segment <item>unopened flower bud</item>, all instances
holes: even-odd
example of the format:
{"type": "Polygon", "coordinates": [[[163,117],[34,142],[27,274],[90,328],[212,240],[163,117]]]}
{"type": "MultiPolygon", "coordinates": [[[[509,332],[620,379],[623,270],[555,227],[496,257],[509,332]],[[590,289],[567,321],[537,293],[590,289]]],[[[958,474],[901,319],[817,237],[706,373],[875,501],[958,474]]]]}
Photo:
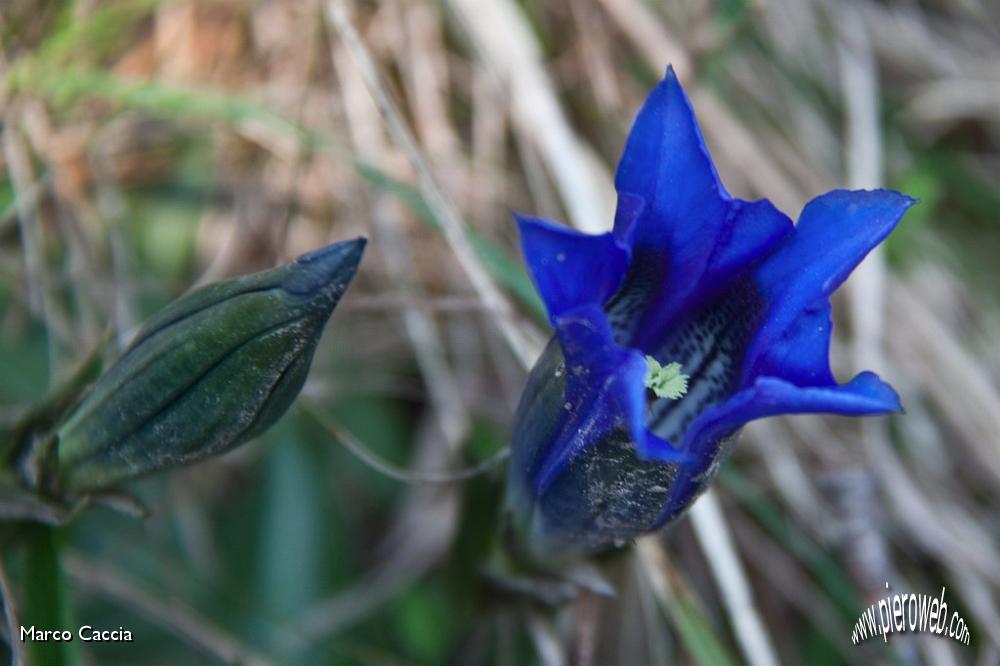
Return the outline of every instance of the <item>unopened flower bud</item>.
{"type": "Polygon", "coordinates": [[[72,494],[103,488],[121,481],[219,454],[263,432],[285,412],[302,388],[322,329],[357,270],[366,241],[362,238],[330,245],[279,267],[206,286],[176,300],[154,317],[140,332],[114,365],[102,376],[58,431],[56,484],[58,492],[72,494]]]}

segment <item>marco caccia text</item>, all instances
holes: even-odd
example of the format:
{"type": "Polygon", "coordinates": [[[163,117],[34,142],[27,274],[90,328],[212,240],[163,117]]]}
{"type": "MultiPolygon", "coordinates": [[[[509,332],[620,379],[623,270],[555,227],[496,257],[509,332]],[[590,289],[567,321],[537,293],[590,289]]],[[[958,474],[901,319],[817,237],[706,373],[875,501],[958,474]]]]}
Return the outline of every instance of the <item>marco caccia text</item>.
{"type": "Polygon", "coordinates": [[[133,636],[131,631],[120,627],[113,629],[100,629],[87,625],[83,625],[74,633],[69,630],[38,629],[34,626],[28,627],[20,626],[20,642],[30,641],[35,642],[71,642],[76,638],[83,642],[133,642],[133,636]]]}

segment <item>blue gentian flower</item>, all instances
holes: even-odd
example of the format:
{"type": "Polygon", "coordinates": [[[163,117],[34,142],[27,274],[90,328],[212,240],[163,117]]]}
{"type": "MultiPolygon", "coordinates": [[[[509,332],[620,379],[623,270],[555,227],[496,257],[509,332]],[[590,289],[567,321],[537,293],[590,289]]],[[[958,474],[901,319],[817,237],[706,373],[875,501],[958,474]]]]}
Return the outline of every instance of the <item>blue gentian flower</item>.
{"type": "Polygon", "coordinates": [[[515,417],[507,496],[509,526],[515,551],[538,562],[600,551],[666,525],[688,508],[714,477],[741,427],[751,420],[778,414],[821,412],[858,416],[902,411],[896,391],[871,372],[862,372],[845,384],[838,384],[830,371],[831,296],[864,256],[888,235],[914,200],[893,191],[832,191],[807,203],[796,226],[767,200],[747,201],[730,196],[720,181],[687,98],[671,68],[649,96],[633,125],[616,176],[618,203],[612,232],[596,235],[584,234],[542,219],[518,217],[523,254],[556,333],[531,373],[515,417]],[[656,397],[646,389],[647,355],[661,363],[680,363],[689,380],[687,394],[676,400],[656,397]]]}

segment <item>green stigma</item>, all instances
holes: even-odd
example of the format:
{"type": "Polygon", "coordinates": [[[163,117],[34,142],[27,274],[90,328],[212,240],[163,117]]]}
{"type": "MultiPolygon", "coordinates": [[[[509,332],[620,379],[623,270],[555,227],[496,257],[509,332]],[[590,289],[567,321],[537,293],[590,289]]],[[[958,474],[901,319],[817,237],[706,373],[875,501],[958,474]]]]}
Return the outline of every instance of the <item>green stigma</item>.
{"type": "Polygon", "coordinates": [[[682,368],[680,363],[672,362],[662,366],[654,357],[646,355],[647,371],[645,378],[645,386],[652,391],[659,398],[665,398],[675,400],[686,394],[688,388],[687,384],[689,377],[681,372],[682,368]]]}

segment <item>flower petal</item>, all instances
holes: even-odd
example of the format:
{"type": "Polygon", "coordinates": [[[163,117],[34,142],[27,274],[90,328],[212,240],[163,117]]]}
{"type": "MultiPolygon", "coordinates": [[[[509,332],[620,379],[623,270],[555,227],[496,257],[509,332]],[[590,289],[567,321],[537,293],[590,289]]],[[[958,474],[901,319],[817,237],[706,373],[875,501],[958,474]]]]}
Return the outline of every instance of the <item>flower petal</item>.
{"type": "MultiPolygon", "coordinates": [[[[637,245],[633,251],[632,264],[622,286],[607,307],[619,343],[637,348],[654,355],[682,319],[716,299],[730,287],[734,279],[773,251],[794,229],[790,220],[766,200],[750,202],[734,199],[730,204],[728,217],[711,233],[717,235],[702,262],[685,266],[677,262],[671,263],[664,257],[650,263],[647,249],[637,245]]],[[[675,257],[672,249],[665,256],[675,257]]]]}
{"type": "Polygon", "coordinates": [[[626,192],[619,192],[613,227],[613,232],[615,236],[624,247],[631,248],[633,244],[635,229],[639,219],[646,208],[646,202],[643,197],[626,192]]]}
{"type": "Polygon", "coordinates": [[[601,398],[616,417],[626,425],[642,458],[676,462],[686,458],[665,440],[650,432],[646,425],[648,418],[645,381],[648,366],[644,356],[634,350],[620,347],[613,342],[611,330],[603,310],[592,306],[587,306],[576,310],[557,322],[557,333],[566,358],[567,378],[566,398],[569,403],[581,402],[585,393],[593,393],[595,386],[603,388],[601,398]]]}
{"type": "Polygon", "coordinates": [[[757,262],[772,251],[795,230],[791,220],[766,199],[747,201],[737,199],[732,202],[729,218],[716,231],[721,234],[707,262],[704,278],[711,280],[711,285],[700,284],[699,292],[704,294],[723,286],[729,279],[757,262]]]}
{"type": "Polygon", "coordinates": [[[700,415],[690,427],[685,437],[685,449],[696,453],[700,447],[733,433],[751,420],[782,414],[807,413],[831,413],[852,416],[872,415],[902,412],[902,406],[894,389],[873,373],[867,371],[858,374],[847,384],[821,387],[800,387],[777,377],[761,377],[756,379],[750,387],[740,391],[724,402],[700,415]]]}
{"type": "MultiPolygon", "coordinates": [[[[771,376],[780,377],[798,386],[833,386],[837,383],[830,369],[829,354],[832,331],[831,302],[827,296],[822,296],[816,300],[803,306],[802,310],[775,336],[771,338],[771,344],[757,359],[752,376],[771,376]]],[[[748,355],[744,368],[753,364],[748,355]]]]}
{"type": "MultiPolygon", "coordinates": [[[[615,184],[619,192],[627,192],[645,199],[648,208],[646,213],[655,217],[669,216],[680,222],[693,222],[688,227],[693,228],[695,237],[699,235],[697,220],[708,220],[725,216],[726,203],[730,198],[718,178],[689,102],[671,67],[663,79],[648,96],[631,130],[617,170],[615,184]]],[[[650,224],[646,234],[666,233],[667,229],[650,224]]]]}
{"type": "Polygon", "coordinates": [[[664,440],[651,433],[646,427],[647,409],[644,383],[647,366],[644,356],[637,351],[621,347],[614,343],[611,330],[603,311],[596,305],[586,305],[574,309],[555,319],[556,333],[563,351],[566,376],[565,403],[566,418],[557,437],[539,468],[536,488],[541,494],[557,473],[577,454],[586,447],[596,444],[612,430],[623,427],[627,429],[642,458],[669,461],[687,460],[685,456],[664,440]]]}
{"type": "Polygon", "coordinates": [[[768,305],[763,325],[749,344],[744,361],[740,386],[750,386],[756,377],[768,376],[781,377],[800,385],[833,385],[834,381],[829,369],[828,358],[830,331],[828,297],[871,250],[889,234],[915,200],[890,190],[860,191],[837,190],[816,198],[804,208],[795,232],[754,271],[754,283],[768,305]]]}
{"type": "Polygon", "coordinates": [[[584,305],[601,306],[616,290],[623,279],[628,262],[628,252],[619,242],[613,233],[595,235],[585,234],[543,219],[515,215],[520,231],[523,255],[552,321],[574,308],[584,305]]]}
{"type": "Polygon", "coordinates": [[[704,489],[715,473],[733,434],[751,420],[782,414],[803,413],[832,413],[855,416],[883,414],[902,411],[898,396],[892,387],[870,372],[862,372],[847,384],[822,387],[800,387],[777,377],[759,377],[753,384],[699,415],[684,435],[683,449],[692,461],[678,473],[669,498],[662,510],[657,524],[662,525],[680,515],[704,489]]]}
{"type": "Polygon", "coordinates": [[[625,284],[610,307],[619,342],[651,352],[672,322],[693,306],[716,294],[730,278],[772,250],[793,228],[790,220],[766,200],[751,202],[731,198],[718,178],[689,102],[671,69],[648,97],[632,129],[616,175],[619,203],[614,232],[632,243],[632,266],[625,284]],[[635,212],[635,199],[645,202],[639,213],[635,212]]]}

